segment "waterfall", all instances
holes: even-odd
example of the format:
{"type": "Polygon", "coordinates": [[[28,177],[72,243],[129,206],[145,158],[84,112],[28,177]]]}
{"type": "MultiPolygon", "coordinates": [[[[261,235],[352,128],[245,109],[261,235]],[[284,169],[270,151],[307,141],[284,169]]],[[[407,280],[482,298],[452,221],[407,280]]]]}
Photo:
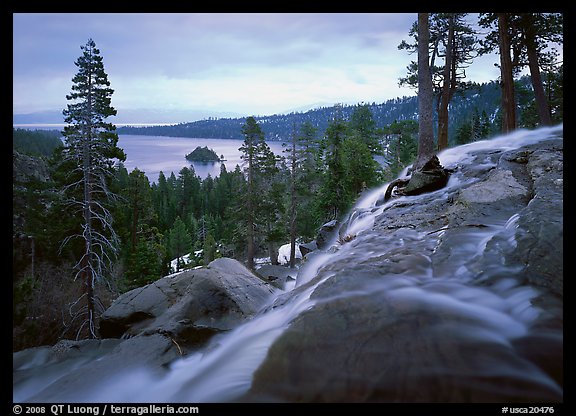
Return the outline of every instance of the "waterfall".
{"type": "MultiPolygon", "coordinates": [[[[314,308],[318,300],[313,294],[316,290],[330,281],[345,264],[351,269],[368,265],[389,251],[399,250],[406,244],[419,244],[426,247],[437,247],[447,230],[441,229],[424,232],[414,229],[400,229],[390,232],[390,238],[383,238],[382,232],[373,229],[379,217],[393,206],[409,202],[417,208],[421,196],[399,197],[383,203],[381,199],[388,183],[367,193],[357,202],[345,221],[347,234],[355,236],[351,243],[339,244],[335,234],[329,251],[313,253],[301,266],[294,288],[278,295],[252,319],[226,334],[215,337],[203,350],[174,361],[164,377],[143,368],[115,375],[112,382],[108,381],[78,394],[87,402],[225,402],[238,400],[251,388],[254,373],[265,360],[271,346],[301,314],[314,308]]],[[[514,213],[505,218],[478,226],[474,224],[450,236],[456,240],[450,253],[449,269],[433,268],[429,256],[423,254],[415,258],[411,275],[400,274],[392,278],[361,281],[354,293],[338,293],[343,298],[354,295],[380,293],[398,302],[418,302],[431,309],[442,310],[462,317],[461,336],[507,345],[515,338],[524,336],[543,311],[531,302],[539,292],[533,287],[519,285],[504,275],[513,270],[496,253],[492,264],[478,263],[488,249],[498,253],[514,249],[517,243],[514,233],[518,225],[518,215],[514,213]],[[485,286],[468,284],[481,266],[483,279],[499,276],[485,286]]],[[[443,167],[454,168],[473,163],[472,153],[480,151],[511,150],[562,134],[561,125],[532,131],[520,130],[508,135],[445,150],[438,155],[443,167]]],[[[445,188],[435,192],[436,199],[448,198],[455,189],[474,184],[477,179],[454,174],[445,188]]],[[[554,382],[544,379],[543,383],[555,389],[554,382]]],[[[487,160],[485,168],[490,170],[492,162],[487,160]]]]}

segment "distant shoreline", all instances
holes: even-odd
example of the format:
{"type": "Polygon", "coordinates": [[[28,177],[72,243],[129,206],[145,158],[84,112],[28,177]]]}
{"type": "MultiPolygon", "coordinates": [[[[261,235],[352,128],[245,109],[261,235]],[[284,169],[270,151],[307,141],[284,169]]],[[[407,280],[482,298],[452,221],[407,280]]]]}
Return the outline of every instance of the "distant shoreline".
{"type": "MultiPolygon", "coordinates": [[[[60,129],[64,127],[69,124],[63,123],[13,123],[13,128],[31,128],[48,129],[52,128],[56,129],[60,129]]],[[[174,125],[174,123],[112,123],[117,127],[124,127],[128,126],[137,127],[160,126],[167,126],[174,125]]]]}

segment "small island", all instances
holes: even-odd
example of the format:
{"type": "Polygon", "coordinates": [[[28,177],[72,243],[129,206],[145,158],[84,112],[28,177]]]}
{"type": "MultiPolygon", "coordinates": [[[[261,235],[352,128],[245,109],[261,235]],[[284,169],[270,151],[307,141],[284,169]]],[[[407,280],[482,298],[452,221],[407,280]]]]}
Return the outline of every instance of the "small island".
{"type": "Polygon", "coordinates": [[[203,147],[198,146],[190,153],[185,156],[187,160],[197,162],[218,162],[223,160],[223,158],[219,157],[213,149],[209,149],[207,146],[203,147]]]}

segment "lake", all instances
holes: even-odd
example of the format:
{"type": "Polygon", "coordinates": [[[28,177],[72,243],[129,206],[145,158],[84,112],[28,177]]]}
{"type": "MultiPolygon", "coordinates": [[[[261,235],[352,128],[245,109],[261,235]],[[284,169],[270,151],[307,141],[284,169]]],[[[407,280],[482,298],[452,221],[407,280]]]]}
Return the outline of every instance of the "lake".
{"type": "MultiPolygon", "coordinates": [[[[238,165],[242,166],[241,154],[238,149],[243,144],[243,140],[202,138],[194,138],[159,136],[129,135],[119,135],[118,146],[123,149],[128,159],[123,163],[130,173],[135,167],[144,172],[151,183],[157,181],[161,170],[168,178],[173,171],[176,176],[183,167],[193,166],[197,175],[204,179],[210,174],[213,177],[219,176],[221,162],[212,163],[190,162],[185,159],[185,155],[191,152],[198,146],[211,148],[220,156],[224,155],[226,169],[231,172],[238,165]]],[[[13,124],[13,128],[21,128],[33,130],[62,130],[65,124],[13,124]]],[[[283,149],[282,142],[269,141],[268,144],[271,150],[277,155],[283,155],[283,149]]],[[[146,124],[132,124],[145,126],[146,124]]]]}
{"type": "MultiPolygon", "coordinates": [[[[119,135],[118,146],[123,149],[126,154],[125,166],[130,173],[135,167],[144,172],[151,183],[157,181],[161,170],[167,178],[173,171],[176,176],[183,167],[193,166],[196,174],[203,179],[210,175],[215,178],[220,172],[221,162],[212,163],[190,162],[185,159],[185,155],[191,152],[198,146],[211,148],[220,156],[224,156],[226,169],[231,172],[238,165],[242,166],[241,154],[239,150],[244,140],[200,138],[193,138],[158,136],[126,135],[119,135]]],[[[271,150],[277,155],[282,155],[283,147],[281,142],[267,142],[271,150]]]]}

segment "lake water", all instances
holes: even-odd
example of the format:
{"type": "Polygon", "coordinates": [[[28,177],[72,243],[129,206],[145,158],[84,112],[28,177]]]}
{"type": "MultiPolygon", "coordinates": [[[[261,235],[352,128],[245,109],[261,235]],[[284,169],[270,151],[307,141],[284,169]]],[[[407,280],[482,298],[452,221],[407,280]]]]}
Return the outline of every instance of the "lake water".
{"type": "MultiPolygon", "coordinates": [[[[185,159],[185,155],[191,152],[198,146],[211,148],[220,156],[224,156],[226,169],[231,172],[238,165],[242,166],[241,152],[239,150],[244,140],[200,138],[193,138],[158,136],[126,135],[119,135],[118,146],[123,149],[127,156],[124,164],[129,173],[135,168],[144,171],[150,182],[157,182],[161,170],[167,178],[173,171],[176,176],[183,167],[193,167],[197,175],[203,179],[210,175],[214,178],[220,174],[221,162],[212,163],[190,162],[185,159]]],[[[267,142],[270,148],[276,155],[282,155],[283,146],[281,142],[267,142]]]]}
{"type": "MultiPolygon", "coordinates": [[[[221,163],[212,163],[190,162],[185,159],[185,155],[191,152],[198,146],[211,148],[220,156],[224,156],[226,169],[231,172],[238,165],[242,166],[241,153],[238,149],[242,145],[243,140],[157,136],[129,135],[119,135],[118,146],[123,149],[127,157],[124,164],[129,173],[135,168],[144,172],[151,183],[157,181],[161,170],[168,178],[173,171],[176,176],[183,167],[193,167],[197,175],[204,179],[210,174],[213,177],[219,176],[221,163]]],[[[13,124],[14,128],[61,130],[65,124],[13,124]]],[[[283,147],[281,142],[267,142],[271,150],[277,155],[282,155],[283,147]]]]}

